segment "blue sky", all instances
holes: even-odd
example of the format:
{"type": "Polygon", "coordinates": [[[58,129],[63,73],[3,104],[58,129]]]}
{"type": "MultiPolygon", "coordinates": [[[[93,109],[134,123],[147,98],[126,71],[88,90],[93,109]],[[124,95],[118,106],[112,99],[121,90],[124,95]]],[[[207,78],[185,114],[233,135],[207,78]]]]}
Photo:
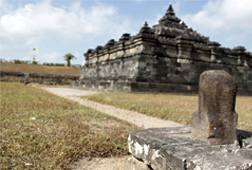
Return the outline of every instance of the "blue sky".
{"type": "Polygon", "coordinates": [[[65,63],[62,56],[70,52],[78,58],[72,61],[76,64],[82,64],[84,59],[83,54],[90,48],[94,48],[98,45],[103,45],[109,40],[113,38],[117,41],[122,34],[127,32],[133,35],[137,33],[143,25],[146,20],[150,26],[158,23],[158,21],[165,13],[169,5],[172,4],[176,14],[180,18],[190,27],[205,36],[209,36],[211,41],[216,41],[221,42],[222,46],[232,48],[240,45],[244,46],[248,51],[252,52],[252,0],[153,0],[0,0],[0,58],[9,60],[18,59],[31,61],[34,55],[38,57],[35,59],[41,63],[46,62],[50,62],[65,63]],[[36,48],[35,52],[31,49],[36,48]]]}

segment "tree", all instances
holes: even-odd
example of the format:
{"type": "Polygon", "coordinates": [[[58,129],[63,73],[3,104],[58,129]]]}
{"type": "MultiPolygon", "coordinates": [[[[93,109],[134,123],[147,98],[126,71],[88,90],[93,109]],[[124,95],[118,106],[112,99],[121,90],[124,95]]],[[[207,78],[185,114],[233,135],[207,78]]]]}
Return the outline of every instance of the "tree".
{"type": "Polygon", "coordinates": [[[73,59],[76,59],[76,57],[70,53],[69,53],[64,56],[62,57],[67,61],[67,65],[68,67],[71,66],[71,62],[69,62],[73,59]]]}
{"type": "MultiPolygon", "coordinates": [[[[32,64],[37,64],[36,59],[36,55],[34,55],[33,59],[32,64]]],[[[37,48],[33,48],[34,54],[36,50],[36,49],[37,48]]]]}

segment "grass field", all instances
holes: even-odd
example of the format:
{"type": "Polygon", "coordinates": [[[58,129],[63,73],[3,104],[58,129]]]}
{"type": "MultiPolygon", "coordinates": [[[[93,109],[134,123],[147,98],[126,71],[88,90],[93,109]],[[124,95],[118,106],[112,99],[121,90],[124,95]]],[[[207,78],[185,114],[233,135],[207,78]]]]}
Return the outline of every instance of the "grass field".
{"type": "MultiPolygon", "coordinates": [[[[100,93],[92,95],[83,97],[100,103],[112,105],[120,108],[132,110],[145,114],[156,117],[164,119],[168,119],[185,125],[189,125],[191,121],[192,114],[197,110],[198,104],[198,96],[192,96],[169,94],[154,94],[132,93],[100,93]]],[[[238,114],[238,128],[245,130],[252,131],[252,97],[237,97],[236,104],[236,111],[238,114]]]]}
{"type": "Polygon", "coordinates": [[[76,76],[80,76],[80,68],[74,67],[53,66],[38,65],[28,64],[17,64],[0,62],[0,71],[13,72],[31,73],[38,73],[49,74],[66,75],[76,76]]]}
{"type": "Polygon", "coordinates": [[[9,169],[70,169],[70,164],[82,156],[91,157],[99,156],[103,157],[118,156],[127,154],[127,136],[129,131],[136,129],[136,127],[125,122],[105,115],[98,112],[62,98],[52,95],[42,90],[15,83],[1,83],[0,104],[1,115],[0,122],[0,170],[9,169]]]}

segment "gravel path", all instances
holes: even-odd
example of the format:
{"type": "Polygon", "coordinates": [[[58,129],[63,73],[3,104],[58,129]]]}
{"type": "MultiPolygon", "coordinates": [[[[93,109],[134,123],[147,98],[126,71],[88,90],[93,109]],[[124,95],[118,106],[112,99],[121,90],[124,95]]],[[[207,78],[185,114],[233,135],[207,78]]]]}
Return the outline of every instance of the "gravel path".
{"type": "MultiPolygon", "coordinates": [[[[92,108],[98,111],[118,118],[127,121],[140,127],[146,128],[167,127],[171,127],[182,126],[182,125],[174,122],[157,118],[151,117],[137,112],[116,108],[117,107],[102,104],[85,99],[81,99],[80,96],[89,95],[97,93],[98,92],[66,88],[60,88],[42,87],[38,87],[45,90],[58,96],[60,96],[70,100],[75,101],[84,106],[92,108]]],[[[90,161],[88,158],[84,158],[75,164],[74,170],[122,170],[124,165],[125,159],[129,158],[127,156],[119,158],[94,158],[90,161]]]]}

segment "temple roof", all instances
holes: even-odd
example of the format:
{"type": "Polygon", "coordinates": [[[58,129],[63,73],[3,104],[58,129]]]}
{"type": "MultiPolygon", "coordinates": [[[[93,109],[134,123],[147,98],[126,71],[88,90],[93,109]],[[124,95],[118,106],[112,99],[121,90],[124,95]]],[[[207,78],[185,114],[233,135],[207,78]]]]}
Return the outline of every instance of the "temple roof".
{"type": "Polygon", "coordinates": [[[186,24],[183,22],[181,22],[181,19],[177,17],[172,7],[172,5],[169,5],[169,7],[165,15],[160,19],[158,24],[153,26],[152,29],[155,33],[156,35],[169,38],[174,38],[183,37],[185,40],[185,38],[191,41],[207,43],[209,42],[209,38],[207,37],[205,37],[195,31],[191,28],[188,28],[186,24]]]}
{"type": "MultiPolygon", "coordinates": [[[[96,52],[100,52],[104,50],[111,50],[116,48],[123,44],[122,46],[133,43],[135,39],[143,37],[148,37],[148,40],[144,38],[144,41],[154,41],[158,42],[167,43],[174,45],[180,42],[193,44],[196,47],[208,49],[217,48],[221,48],[219,42],[211,42],[208,37],[203,36],[196,31],[191,28],[188,28],[186,24],[177,17],[171,5],[170,4],[164,16],[160,19],[158,24],[153,26],[151,29],[148,25],[146,21],[143,26],[135,37],[125,32],[117,42],[113,39],[109,40],[104,46],[98,46],[94,49],[89,49],[86,54],[90,55],[96,52]]],[[[240,52],[244,52],[247,50],[243,47],[238,46],[233,49],[233,51],[240,52]]],[[[231,48],[225,51],[231,51],[231,48]]],[[[226,50],[223,47],[222,50],[226,50]]]]}

